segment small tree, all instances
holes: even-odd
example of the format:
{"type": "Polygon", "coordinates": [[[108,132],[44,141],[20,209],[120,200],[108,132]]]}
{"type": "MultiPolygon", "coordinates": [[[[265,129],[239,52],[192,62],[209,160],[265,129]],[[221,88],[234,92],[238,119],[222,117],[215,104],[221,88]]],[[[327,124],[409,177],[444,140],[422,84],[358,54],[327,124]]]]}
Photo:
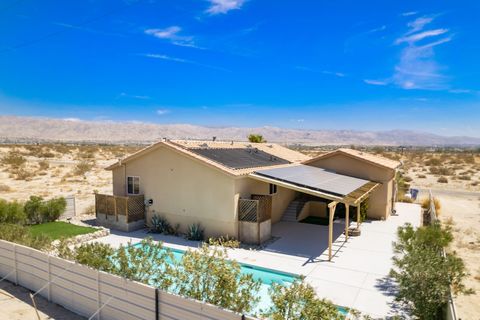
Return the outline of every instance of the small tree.
{"type": "Polygon", "coordinates": [[[264,317],[274,320],[294,319],[303,320],[337,320],[344,319],[334,304],[327,300],[317,298],[314,289],[309,285],[301,281],[296,281],[289,286],[273,283],[270,292],[273,305],[267,310],[262,311],[264,317]]]}
{"type": "Polygon", "coordinates": [[[57,220],[60,216],[65,210],[67,204],[65,198],[62,197],[50,199],[51,200],[45,201],[41,196],[31,196],[29,200],[25,203],[24,208],[29,223],[34,224],[49,222],[57,220]]]}
{"type": "Polygon", "coordinates": [[[17,224],[23,225],[26,221],[26,217],[23,205],[20,203],[15,201],[11,202],[7,202],[6,200],[0,199],[0,223],[4,223],[17,224]]]}
{"type": "Polygon", "coordinates": [[[249,142],[256,143],[265,143],[268,141],[264,140],[264,139],[262,135],[258,134],[249,134],[248,137],[249,142]]]}
{"type": "Polygon", "coordinates": [[[259,301],[258,293],[260,286],[259,280],[254,280],[252,274],[242,274],[240,265],[235,261],[227,260],[226,251],[218,247],[212,247],[205,244],[198,250],[190,250],[186,252],[176,268],[174,280],[174,286],[180,295],[186,296],[191,298],[213,304],[231,310],[241,313],[245,313],[250,312],[259,301]]]}
{"type": "Polygon", "coordinates": [[[151,284],[166,291],[172,285],[172,268],[169,262],[173,260],[173,256],[170,250],[165,250],[162,243],[156,243],[150,238],[146,238],[141,241],[140,246],[134,246],[130,243],[125,247],[121,246],[113,257],[113,262],[115,266],[113,273],[126,278],[147,284],[151,284]]]}
{"type": "Polygon", "coordinates": [[[73,255],[68,253],[68,249],[62,252],[62,257],[67,258],[73,256],[75,261],[81,264],[83,264],[101,271],[109,272],[113,273],[115,265],[111,258],[114,254],[114,249],[110,245],[106,244],[99,243],[93,242],[95,243],[85,243],[78,247],[73,255]]]}
{"type": "Polygon", "coordinates": [[[394,245],[395,256],[393,260],[395,268],[391,270],[390,275],[398,282],[399,288],[397,300],[404,303],[415,317],[426,320],[438,318],[449,299],[450,287],[454,289],[454,294],[461,293],[472,293],[463,285],[463,280],[467,275],[463,261],[455,253],[451,254],[447,253],[444,258],[441,250],[454,240],[449,228],[443,228],[438,221],[429,226],[415,229],[409,224],[398,228],[398,240],[394,245]]]}

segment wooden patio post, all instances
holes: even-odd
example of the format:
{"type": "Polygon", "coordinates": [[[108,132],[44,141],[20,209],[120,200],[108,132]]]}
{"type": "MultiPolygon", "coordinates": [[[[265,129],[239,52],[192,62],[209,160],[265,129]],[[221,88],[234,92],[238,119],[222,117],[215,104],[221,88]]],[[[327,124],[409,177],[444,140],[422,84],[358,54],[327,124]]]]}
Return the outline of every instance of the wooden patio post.
{"type": "Polygon", "coordinates": [[[329,246],[329,261],[331,261],[332,257],[332,251],[333,231],[333,219],[337,202],[333,201],[328,205],[329,209],[329,240],[328,238],[329,246]]]}
{"type": "Polygon", "coordinates": [[[348,237],[349,221],[349,204],[345,203],[345,209],[346,207],[345,216],[345,241],[348,241],[348,237]]]}
{"type": "Polygon", "coordinates": [[[357,206],[357,229],[359,228],[360,224],[360,219],[361,215],[360,212],[360,208],[361,204],[359,203],[357,206]]]}

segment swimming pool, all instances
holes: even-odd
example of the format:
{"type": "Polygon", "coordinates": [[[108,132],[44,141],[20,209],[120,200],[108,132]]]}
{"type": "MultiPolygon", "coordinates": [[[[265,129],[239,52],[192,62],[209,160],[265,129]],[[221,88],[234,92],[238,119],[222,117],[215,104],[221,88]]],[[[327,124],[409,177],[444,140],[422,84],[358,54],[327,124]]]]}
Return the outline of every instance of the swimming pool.
{"type": "MultiPolygon", "coordinates": [[[[289,285],[299,278],[299,276],[274,270],[251,265],[240,263],[242,274],[251,274],[255,280],[259,280],[261,284],[258,294],[260,298],[259,303],[253,311],[253,313],[258,313],[261,309],[265,310],[270,307],[271,303],[269,292],[272,283],[276,283],[288,286],[289,285]]],[[[165,247],[164,250],[169,250],[172,254],[175,261],[180,261],[185,253],[185,251],[177,249],[169,248],[165,247]]],[[[339,313],[346,314],[345,308],[338,307],[339,313]]],[[[132,245],[140,249],[143,245],[142,242],[132,245]]],[[[174,261],[166,261],[173,264],[174,261]]]]}

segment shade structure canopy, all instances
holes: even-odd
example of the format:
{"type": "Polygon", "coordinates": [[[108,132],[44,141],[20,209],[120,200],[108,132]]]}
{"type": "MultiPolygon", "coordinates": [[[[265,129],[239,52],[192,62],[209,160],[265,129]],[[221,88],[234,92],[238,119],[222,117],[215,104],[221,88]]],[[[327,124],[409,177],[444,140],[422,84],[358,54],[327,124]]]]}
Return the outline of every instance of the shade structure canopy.
{"type": "Polygon", "coordinates": [[[329,214],[328,255],[328,260],[331,261],[333,256],[332,250],[333,234],[333,221],[337,204],[341,203],[345,204],[346,213],[345,216],[345,241],[348,241],[349,225],[349,211],[350,205],[356,206],[357,220],[357,228],[359,228],[360,220],[360,204],[366,197],[381,184],[376,182],[349,176],[330,171],[317,167],[305,165],[293,165],[291,166],[281,167],[256,171],[250,174],[250,177],[261,181],[278,185],[290,189],[330,200],[332,200],[328,205],[329,214]]]}
{"type": "Polygon", "coordinates": [[[331,200],[353,205],[355,205],[362,200],[380,184],[367,180],[349,176],[326,170],[321,168],[305,165],[293,165],[291,166],[268,169],[256,171],[250,175],[252,178],[266,182],[279,185],[291,189],[331,200]]]}

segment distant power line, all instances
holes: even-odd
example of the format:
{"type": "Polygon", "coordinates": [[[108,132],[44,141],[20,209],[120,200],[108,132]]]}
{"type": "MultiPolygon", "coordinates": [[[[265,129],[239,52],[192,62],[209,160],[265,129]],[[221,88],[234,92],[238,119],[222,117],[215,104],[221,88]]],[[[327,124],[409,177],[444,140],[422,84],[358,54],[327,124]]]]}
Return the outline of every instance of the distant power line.
{"type": "MultiPolygon", "coordinates": [[[[71,28],[69,29],[65,29],[53,32],[33,39],[27,40],[23,42],[16,45],[5,48],[0,51],[2,53],[13,51],[21,48],[26,47],[31,45],[61,34],[65,33],[73,29],[71,28]]],[[[126,8],[131,7],[140,3],[140,0],[135,2],[127,2],[125,5],[107,12],[101,15],[85,21],[79,24],[72,26],[75,27],[81,27],[86,25],[100,20],[104,18],[114,14],[126,8]]],[[[13,4],[7,7],[7,9],[15,5],[13,4]]],[[[25,0],[18,0],[16,3],[20,2],[25,0]]]]}

